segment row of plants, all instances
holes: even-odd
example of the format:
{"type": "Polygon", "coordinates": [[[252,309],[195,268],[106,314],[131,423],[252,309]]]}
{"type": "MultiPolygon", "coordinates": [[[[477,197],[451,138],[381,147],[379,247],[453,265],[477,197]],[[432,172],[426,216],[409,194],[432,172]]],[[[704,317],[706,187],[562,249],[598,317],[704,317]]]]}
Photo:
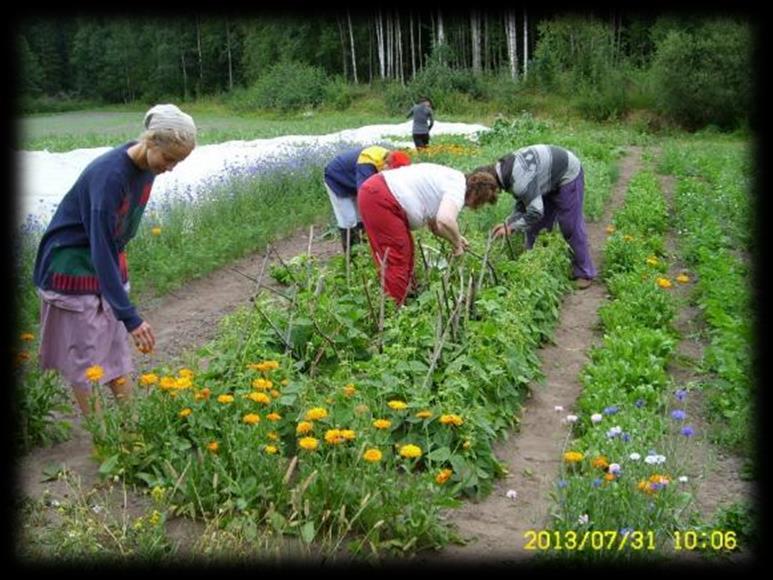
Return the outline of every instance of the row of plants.
{"type": "Polygon", "coordinates": [[[697,278],[693,299],[702,311],[706,323],[707,347],[700,367],[707,378],[702,387],[707,394],[715,441],[748,457],[753,456],[755,436],[753,408],[754,391],[752,350],[755,315],[749,282],[752,276],[751,254],[754,250],[753,206],[749,202],[751,162],[748,150],[722,141],[707,145],[672,145],[665,148],[661,169],[677,176],[675,204],[679,218],[680,243],[685,259],[696,272],[697,278]]]}
{"type": "Polygon", "coordinates": [[[654,173],[645,170],[635,174],[629,185],[624,206],[614,215],[605,247],[603,275],[611,297],[599,310],[604,341],[590,349],[590,361],[580,375],[583,391],[572,414],[564,419],[570,427],[560,475],[554,491],[555,505],[551,529],[576,541],[563,552],[552,552],[550,556],[597,560],[657,558],[668,552],[673,532],[686,526],[693,494],[685,471],[695,430],[685,410],[688,389],[674,384],[666,369],[679,337],[672,325],[678,302],[671,292],[676,284],[689,282],[689,277],[681,274],[675,281],[669,278],[664,236],[669,226],[667,207],[654,173]],[[594,539],[605,533],[602,549],[594,539]],[[580,547],[588,536],[594,540],[580,547]]]}

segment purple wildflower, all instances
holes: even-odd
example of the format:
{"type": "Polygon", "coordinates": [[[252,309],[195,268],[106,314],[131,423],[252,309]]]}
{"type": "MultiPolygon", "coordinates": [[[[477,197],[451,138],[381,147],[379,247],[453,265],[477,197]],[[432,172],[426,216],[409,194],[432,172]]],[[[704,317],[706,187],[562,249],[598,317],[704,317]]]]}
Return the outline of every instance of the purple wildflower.
{"type": "Polygon", "coordinates": [[[607,415],[611,415],[616,413],[619,411],[619,407],[615,405],[614,405],[606,407],[603,411],[603,413],[607,415]]]}
{"type": "Polygon", "coordinates": [[[688,425],[688,426],[683,427],[680,432],[683,435],[688,438],[694,435],[694,431],[692,427],[688,425]]]}
{"type": "Polygon", "coordinates": [[[686,414],[683,410],[679,409],[675,410],[671,412],[671,417],[676,420],[680,421],[685,419],[686,418],[686,414]]]}
{"type": "Polygon", "coordinates": [[[592,485],[595,488],[599,487],[601,485],[602,481],[601,479],[597,478],[593,480],[592,485]]]}
{"type": "Polygon", "coordinates": [[[638,399],[635,403],[636,408],[640,408],[644,407],[645,403],[646,402],[642,399],[638,399]]]}
{"type": "Polygon", "coordinates": [[[679,388],[675,392],[675,398],[680,401],[682,401],[686,398],[687,394],[687,390],[679,388]]]}

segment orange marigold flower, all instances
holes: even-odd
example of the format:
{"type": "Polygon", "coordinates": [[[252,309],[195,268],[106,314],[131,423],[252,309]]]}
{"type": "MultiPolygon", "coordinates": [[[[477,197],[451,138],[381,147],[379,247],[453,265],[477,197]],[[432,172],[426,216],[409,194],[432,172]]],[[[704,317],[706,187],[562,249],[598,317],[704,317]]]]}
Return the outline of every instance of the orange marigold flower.
{"type": "Polygon", "coordinates": [[[427,419],[432,417],[432,412],[428,410],[424,410],[417,412],[415,416],[418,418],[423,419],[427,419]]]}
{"type": "Polygon", "coordinates": [[[156,374],[152,373],[146,373],[148,374],[143,374],[139,376],[139,381],[142,386],[149,386],[158,383],[159,378],[156,374]]]}
{"type": "Polygon", "coordinates": [[[354,384],[348,384],[343,388],[343,392],[346,397],[351,397],[355,395],[357,391],[354,384]]]}
{"type": "Polygon", "coordinates": [[[378,419],[374,421],[373,421],[372,425],[377,429],[381,430],[390,428],[392,424],[391,421],[384,419],[378,419]]]}
{"type": "Polygon", "coordinates": [[[447,415],[442,415],[439,421],[443,424],[448,425],[460,426],[464,423],[463,419],[459,416],[454,414],[447,415]]]}
{"type": "Polygon", "coordinates": [[[442,485],[446,483],[453,473],[452,469],[443,469],[436,475],[435,480],[437,484],[442,485]]]}
{"type": "Polygon", "coordinates": [[[321,407],[317,407],[309,410],[305,415],[305,419],[310,421],[319,420],[324,418],[328,416],[327,410],[321,407]]]}
{"type": "Polygon", "coordinates": [[[407,444],[400,447],[399,452],[400,455],[405,458],[417,458],[422,455],[422,451],[420,447],[412,444],[407,444]]]}
{"type": "Polygon", "coordinates": [[[192,380],[195,376],[193,371],[187,368],[183,368],[178,371],[178,377],[191,379],[192,380]]]}
{"type": "Polygon", "coordinates": [[[212,441],[207,445],[207,449],[211,452],[214,453],[218,453],[219,449],[219,445],[217,441],[212,441]]]}
{"type": "Polygon", "coordinates": [[[266,417],[267,420],[274,422],[281,420],[281,415],[275,412],[271,412],[273,413],[269,413],[266,417]]]}
{"type": "Polygon", "coordinates": [[[303,437],[298,442],[300,447],[306,450],[313,450],[317,449],[319,443],[317,439],[313,437],[303,437]]]}
{"type": "Polygon", "coordinates": [[[194,397],[195,400],[208,400],[211,394],[211,390],[210,389],[205,387],[205,388],[195,392],[194,397]]]}
{"type": "Polygon", "coordinates": [[[228,394],[222,394],[217,397],[217,402],[221,403],[222,404],[230,404],[234,402],[234,398],[232,395],[228,394]]]}
{"type": "Polygon", "coordinates": [[[245,424],[252,425],[254,425],[260,422],[260,416],[256,414],[251,413],[246,415],[245,415],[242,420],[245,424]]]}
{"type": "Polygon", "coordinates": [[[263,404],[269,404],[271,401],[270,397],[264,393],[260,392],[251,392],[245,397],[255,402],[263,404]]]}
{"type": "Polygon", "coordinates": [[[656,280],[657,285],[661,288],[667,289],[672,287],[672,283],[671,282],[668,278],[662,277],[658,277],[656,280]]]}
{"type": "Polygon", "coordinates": [[[324,438],[327,443],[334,445],[344,442],[345,440],[341,433],[340,429],[330,429],[325,432],[324,438]]]}
{"type": "Polygon", "coordinates": [[[380,461],[382,458],[382,453],[379,449],[370,448],[364,452],[363,457],[364,460],[373,463],[380,461]]]}
{"type": "Polygon", "coordinates": [[[302,421],[297,424],[296,433],[299,434],[305,434],[311,432],[313,429],[313,423],[308,421],[302,421]]]}
{"type": "Polygon", "coordinates": [[[87,368],[85,372],[85,378],[90,381],[94,382],[98,382],[104,375],[104,369],[99,365],[94,365],[87,368]]]}
{"type": "Polygon", "coordinates": [[[159,388],[163,390],[168,390],[176,388],[177,384],[177,378],[169,376],[165,376],[160,379],[159,388]]]}
{"type": "Polygon", "coordinates": [[[192,382],[190,377],[181,377],[176,379],[174,388],[179,389],[187,389],[192,387],[192,382]]]}
{"type": "Polygon", "coordinates": [[[257,390],[270,390],[273,385],[272,381],[262,378],[258,378],[252,381],[252,387],[257,390]]]}
{"type": "Polygon", "coordinates": [[[575,463],[579,462],[584,458],[584,454],[580,452],[572,451],[564,453],[564,461],[568,463],[575,463]]]}
{"type": "Polygon", "coordinates": [[[608,460],[604,455],[595,457],[592,461],[591,464],[594,468],[605,469],[609,466],[608,460]]]}
{"type": "Polygon", "coordinates": [[[348,429],[343,429],[340,433],[343,438],[348,441],[352,441],[356,438],[356,434],[354,430],[348,429]]]}

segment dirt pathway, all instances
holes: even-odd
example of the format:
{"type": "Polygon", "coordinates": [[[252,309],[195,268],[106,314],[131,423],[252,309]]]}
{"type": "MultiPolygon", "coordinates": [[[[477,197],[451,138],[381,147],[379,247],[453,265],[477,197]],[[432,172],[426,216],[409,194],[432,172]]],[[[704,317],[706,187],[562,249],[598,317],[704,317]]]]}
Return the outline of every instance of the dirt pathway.
{"type": "MultiPolygon", "coordinates": [[[[559,474],[563,446],[567,438],[568,428],[561,420],[568,414],[581,391],[578,376],[587,359],[586,352],[598,339],[597,327],[598,321],[597,311],[606,298],[606,290],[602,282],[597,282],[585,290],[572,292],[565,298],[555,332],[553,344],[546,345],[538,351],[545,377],[544,383],[531,385],[531,395],[523,409],[519,430],[495,446],[495,455],[507,465],[508,475],[496,483],[491,494],[478,503],[469,502],[449,513],[448,519],[456,525],[461,536],[470,542],[463,546],[453,545],[435,554],[417,559],[435,563],[483,563],[495,565],[522,562],[536,553],[523,550],[525,532],[546,528],[551,504],[550,491],[559,474]],[[518,494],[514,500],[507,496],[512,489],[518,494]],[[556,406],[562,406],[564,411],[555,411],[556,406]]],[[[622,203],[630,179],[641,167],[642,148],[631,147],[620,163],[620,175],[602,218],[596,222],[587,224],[589,241],[594,262],[600,271],[608,221],[622,203]]]]}

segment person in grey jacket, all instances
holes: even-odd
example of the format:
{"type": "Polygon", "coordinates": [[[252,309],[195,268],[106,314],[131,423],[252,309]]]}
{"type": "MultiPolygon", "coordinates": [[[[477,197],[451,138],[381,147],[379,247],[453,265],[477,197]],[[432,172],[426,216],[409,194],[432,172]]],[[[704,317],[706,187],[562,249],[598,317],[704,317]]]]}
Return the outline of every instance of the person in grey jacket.
{"type": "Polygon", "coordinates": [[[515,198],[515,207],[505,222],[494,227],[492,233],[494,237],[501,237],[517,231],[526,231],[526,247],[531,249],[539,232],[544,229],[551,230],[556,220],[563,236],[573,251],[572,266],[576,286],[581,290],[590,286],[597,273],[591,257],[583,213],[584,189],[584,172],[580,161],[575,154],[566,149],[552,145],[538,144],[521,148],[503,157],[493,165],[479,167],[473,173],[481,171],[494,176],[502,190],[509,191],[515,198]]]}
{"type": "Polygon", "coordinates": [[[421,149],[427,147],[430,139],[429,133],[434,124],[432,105],[430,98],[422,97],[411,109],[406,118],[413,118],[412,136],[417,149],[421,149]]]}

